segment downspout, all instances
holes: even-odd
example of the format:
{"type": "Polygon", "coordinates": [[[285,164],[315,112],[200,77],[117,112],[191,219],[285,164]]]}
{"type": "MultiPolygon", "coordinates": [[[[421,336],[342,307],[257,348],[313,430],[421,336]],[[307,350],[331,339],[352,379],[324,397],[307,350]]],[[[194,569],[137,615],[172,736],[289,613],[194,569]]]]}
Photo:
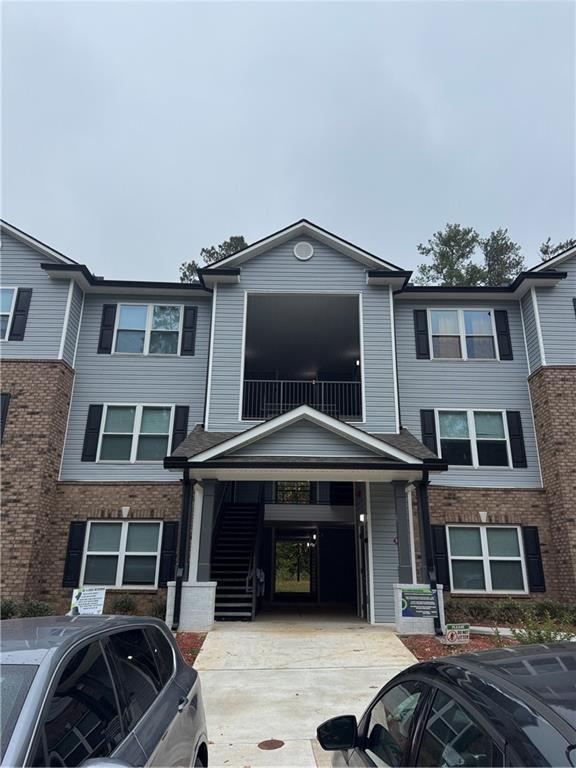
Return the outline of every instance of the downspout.
{"type": "MultiPolygon", "coordinates": [[[[437,586],[437,578],[433,551],[428,498],[429,473],[426,469],[423,473],[423,479],[417,483],[418,508],[420,516],[421,526],[421,532],[423,541],[424,555],[429,584],[432,590],[436,590],[437,586]]],[[[434,620],[434,629],[437,636],[443,635],[439,615],[434,620]]]]}
{"type": "Polygon", "coordinates": [[[187,470],[184,470],[182,480],[182,496],[180,526],[180,534],[179,538],[174,603],[171,631],[177,631],[179,624],[181,608],[182,590],[182,584],[184,579],[184,575],[188,570],[190,531],[190,504],[192,491],[196,481],[190,481],[187,470]]]}

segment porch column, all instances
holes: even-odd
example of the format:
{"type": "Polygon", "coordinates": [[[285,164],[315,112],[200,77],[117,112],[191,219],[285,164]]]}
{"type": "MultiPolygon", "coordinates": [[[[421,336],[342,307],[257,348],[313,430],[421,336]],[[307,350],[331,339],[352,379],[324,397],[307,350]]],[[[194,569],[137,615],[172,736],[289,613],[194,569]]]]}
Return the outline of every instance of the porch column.
{"type": "Polygon", "coordinates": [[[403,584],[408,584],[413,583],[412,561],[411,554],[411,541],[410,520],[406,490],[406,482],[394,481],[392,483],[394,491],[394,499],[396,518],[398,554],[398,572],[399,582],[403,584]]]}
{"type": "Polygon", "coordinates": [[[433,552],[431,527],[429,515],[428,488],[429,485],[428,474],[426,471],[422,480],[416,483],[418,506],[421,534],[423,560],[425,564],[427,577],[431,587],[435,590],[437,581],[433,552]]]}
{"type": "Polygon", "coordinates": [[[197,582],[206,582],[210,581],[211,564],[212,540],[215,514],[216,510],[216,495],[217,481],[213,480],[206,480],[202,481],[203,489],[202,514],[198,550],[197,573],[197,582]]]}

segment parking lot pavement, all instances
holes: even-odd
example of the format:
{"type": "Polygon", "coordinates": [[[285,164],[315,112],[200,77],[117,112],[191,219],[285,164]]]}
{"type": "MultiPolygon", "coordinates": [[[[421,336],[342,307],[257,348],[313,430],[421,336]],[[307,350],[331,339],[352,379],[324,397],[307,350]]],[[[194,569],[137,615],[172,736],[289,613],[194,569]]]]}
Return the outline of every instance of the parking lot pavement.
{"type": "Polygon", "coordinates": [[[391,629],[375,627],[359,621],[317,620],[312,619],[288,620],[275,617],[250,623],[236,622],[219,623],[207,637],[195,665],[200,673],[207,718],[211,766],[306,766],[329,765],[329,755],[321,750],[315,739],[316,728],[323,720],[338,714],[361,714],[372,697],[389,679],[416,661],[391,629]],[[265,749],[271,740],[284,742],[278,749],[265,749]]]}

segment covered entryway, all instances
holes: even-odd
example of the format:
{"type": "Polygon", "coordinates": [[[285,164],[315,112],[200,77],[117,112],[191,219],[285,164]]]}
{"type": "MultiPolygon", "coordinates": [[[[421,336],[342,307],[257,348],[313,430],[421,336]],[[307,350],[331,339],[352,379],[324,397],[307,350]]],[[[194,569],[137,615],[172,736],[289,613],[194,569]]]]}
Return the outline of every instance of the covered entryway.
{"type": "Polygon", "coordinates": [[[378,689],[400,671],[416,661],[393,632],[383,627],[373,627],[356,619],[345,621],[326,612],[322,617],[305,617],[294,623],[292,612],[285,614],[279,613],[251,623],[219,623],[208,635],[195,665],[200,673],[210,739],[210,765],[215,766],[302,766],[329,765],[329,756],[315,744],[316,727],[325,719],[340,714],[361,714],[378,689]],[[272,751],[263,751],[257,744],[273,739],[283,742],[283,746],[272,751]]]}

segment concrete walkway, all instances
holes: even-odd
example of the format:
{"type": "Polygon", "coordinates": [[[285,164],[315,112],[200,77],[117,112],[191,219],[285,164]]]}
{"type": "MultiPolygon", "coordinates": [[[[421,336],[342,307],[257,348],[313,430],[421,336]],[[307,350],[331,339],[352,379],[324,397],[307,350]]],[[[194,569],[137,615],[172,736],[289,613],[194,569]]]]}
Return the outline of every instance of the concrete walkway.
{"type": "Polygon", "coordinates": [[[375,693],[395,674],[416,661],[392,631],[383,627],[374,627],[356,620],[345,621],[325,617],[317,620],[276,616],[251,623],[218,623],[215,630],[209,633],[195,664],[200,673],[207,716],[210,765],[244,768],[248,766],[329,766],[329,754],[322,751],[315,740],[316,726],[331,716],[350,713],[360,716],[375,693]],[[271,739],[284,741],[284,747],[266,752],[258,747],[259,743],[271,739]]]}

